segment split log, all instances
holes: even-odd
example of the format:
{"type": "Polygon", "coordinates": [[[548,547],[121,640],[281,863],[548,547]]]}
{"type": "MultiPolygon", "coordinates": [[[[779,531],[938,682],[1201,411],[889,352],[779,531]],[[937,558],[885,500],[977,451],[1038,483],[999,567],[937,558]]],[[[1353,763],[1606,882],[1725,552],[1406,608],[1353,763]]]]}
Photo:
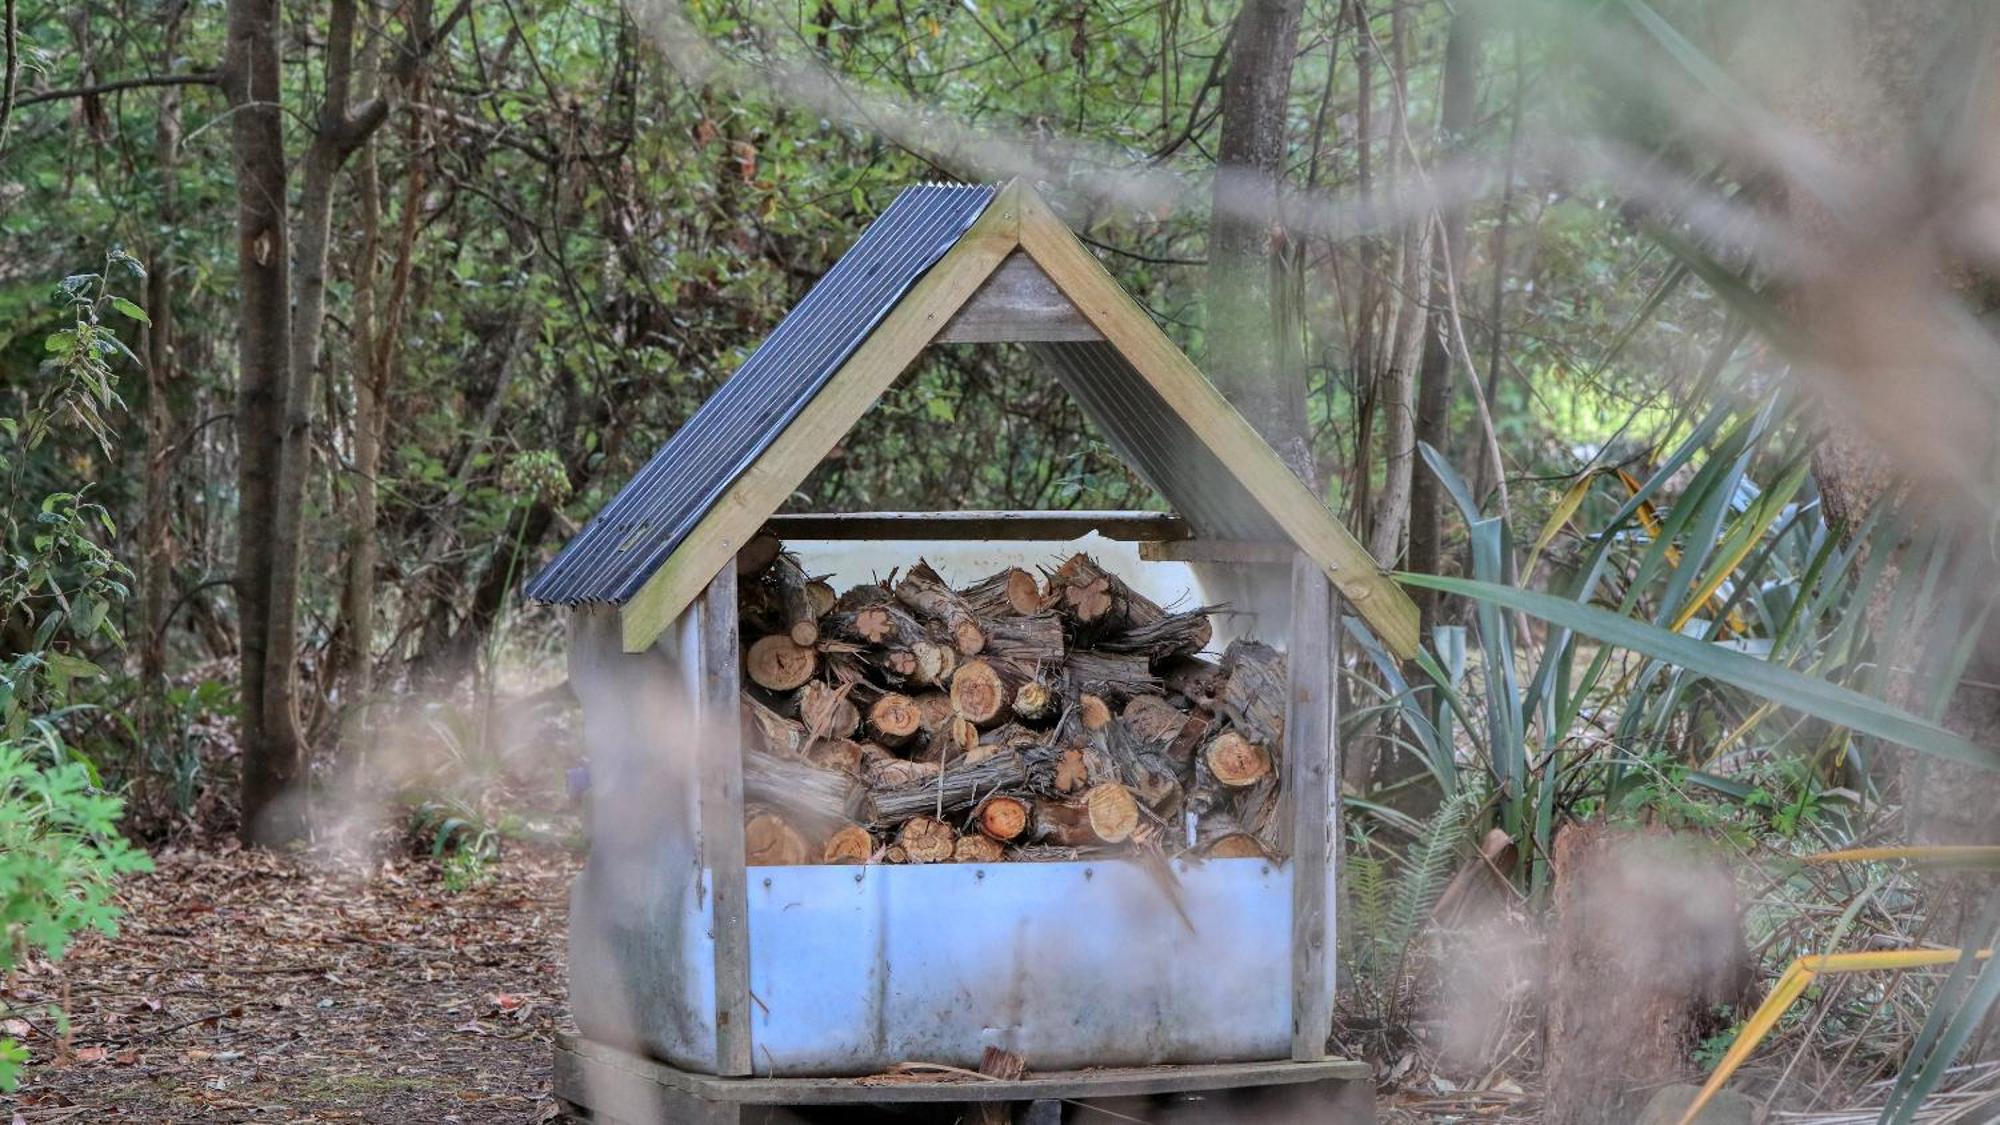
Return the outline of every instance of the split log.
{"type": "Polygon", "coordinates": [[[1101,637],[1095,643],[1096,648],[1109,652],[1140,654],[1155,664],[1178,656],[1194,654],[1207,647],[1213,639],[1213,630],[1209,615],[1224,606],[1203,606],[1195,610],[1169,614],[1149,622],[1130,626],[1118,632],[1101,637]]]}
{"type": "Polygon", "coordinates": [[[748,817],[745,827],[745,862],[750,866],[775,866],[804,864],[808,855],[808,846],[803,835],[780,814],[772,811],[759,811],[748,817]]]}
{"type": "Polygon", "coordinates": [[[984,801],[974,810],[972,821],[978,831],[995,840],[1003,843],[1017,839],[1028,829],[1033,808],[1025,799],[1005,794],[995,794],[984,801]]]}
{"type": "Polygon", "coordinates": [[[871,834],[862,826],[850,824],[840,829],[827,838],[821,852],[821,862],[827,864],[866,864],[873,858],[875,851],[875,841],[871,834]]]}
{"type": "Polygon", "coordinates": [[[800,715],[810,736],[816,739],[845,739],[852,735],[860,724],[860,714],[856,707],[848,698],[852,690],[851,686],[834,687],[822,681],[814,681],[806,684],[799,694],[800,715]]]}
{"type": "Polygon", "coordinates": [[[986,635],[972,611],[925,561],[920,560],[904,577],[894,590],[897,600],[923,618],[935,623],[958,653],[967,657],[977,656],[985,646],[986,635]]]}
{"type": "Polygon", "coordinates": [[[974,833],[962,836],[955,841],[953,858],[955,862],[966,863],[986,863],[999,862],[1004,859],[1004,849],[1000,843],[983,835],[974,833]]]}
{"type": "Polygon", "coordinates": [[[1272,759],[1262,746],[1252,742],[1236,730],[1225,730],[1209,742],[1203,751],[1204,760],[1210,772],[1219,783],[1230,788],[1243,788],[1254,784],[1272,774],[1272,759]]]}
{"type": "Polygon", "coordinates": [[[788,552],[781,552],[774,560],[768,572],[777,592],[782,621],[788,636],[799,646],[810,647],[819,640],[818,618],[823,609],[815,604],[817,599],[808,591],[815,581],[806,574],[797,557],[788,552]]]}
{"type": "Polygon", "coordinates": [[[1166,761],[1159,747],[1143,743],[1134,736],[1123,720],[1115,720],[1096,734],[1095,741],[1112,764],[1120,780],[1145,807],[1164,817],[1178,817],[1183,801],[1183,788],[1177,774],[1166,761]]]}
{"type": "Polygon", "coordinates": [[[1229,644],[1220,667],[1225,678],[1216,700],[1216,708],[1252,741],[1269,748],[1281,745],[1289,687],[1285,657],[1267,644],[1239,639],[1229,644]]]}
{"type": "Polygon", "coordinates": [[[913,815],[957,812],[969,808],[977,801],[997,792],[1023,789],[1027,782],[1027,770],[1021,755],[1014,753],[999,753],[982,761],[955,764],[920,784],[894,788],[877,787],[871,784],[863,804],[866,821],[880,825],[899,823],[913,815]]]}
{"type": "Polygon", "coordinates": [[[1017,691],[1024,681],[1019,671],[1007,663],[973,659],[960,666],[951,679],[950,697],[955,713],[980,727],[987,727],[1004,721],[1012,714],[1012,702],[1017,691]]]}
{"type": "Polygon", "coordinates": [[[817,654],[813,648],[800,645],[784,634],[773,634],[758,639],[750,647],[746,655],[746,670],[750,679],[759,686],[774,692],[788,692],[800,688],[812,678],[817,666],[817,654]]]}
{"type": "Polygon", "coordinates": [[[1043,597],[1038,583],[1032,574],[1018,567],[1011,567],[963,589],[960,594],[967,607],[978,617],[991,618],[1009,615],[1026,616],[1039,613],[1043,607],[1043,597]]]}
{"type": "Polygon", "coordinates": [[[1072,802],[1039,801],[1035,807],[1035,839],[1071,847],[1084,847],[1119,843],[1130,838],[1139,823],[1138,803],[1122,784],[1109,782],[1091,787],[1079,800],[1072,802]]]}
{"type": "Polygon", "coordinates": [[[958,835],[945,823],[929,816],[917,815],[904,823],[897,836],[897,841],[911,862],[918,863],[947,862],[955,856],[958,835]]]}
{"type": "Polygon", "coordinates": [[[922,712],[917,702],[907,695],[891,692],[883,695],[870,706],[867,719],[869,733],[880,744],[892,747],[905,744],[922,729],[922,712]]]}
{"type": "Polygon", "coordinates": [[[1239,791],[1236,810],[1239,819],[1248,833],[1255,837],[1269,854],[1279,857],[1285,853],[1286,827],[1277,775],[1270,774],[1243,790],[1239,791]]]}
{"type": "Polygon", "coordinates": [[[1144,656],[1101,652],[1090,649],[1073,649],[1066,654],[1064,664],[1066,677],[1076,690],[1122,700],[1138,694],[1156,693],[1162,690],[1161,681],[1151,673],[1147,660],[1144,656]]]}
{"type": "Polygon", "coordinates": [[[741,698],[742,727],[752,747],[782,758],[798,758],[803,752],[809,740],[804,724],[785,717],[757,700],[746,695],[741,698]]]}
{"type": "Polygon", "coordinates": [[[1164,752],[1165,756],[1170,763],[1183,770],[1187,769],[1201,746],[1208,736],[1214,725],[1213,717],[1205,711],[1195,710],[1187,714],[1180,730],[1169,743],[1164,752]]]}
{"type": "Polygon", "coordinates": [[[821,768],[806,761],[783,758],[747,747],[743,755],[743,781],[745,801],[762,804],[782,813],[788,820],[815,837],[823,837],[848,821],[850,800],[856,794],[852,778],[841,773],[821,768]]]}

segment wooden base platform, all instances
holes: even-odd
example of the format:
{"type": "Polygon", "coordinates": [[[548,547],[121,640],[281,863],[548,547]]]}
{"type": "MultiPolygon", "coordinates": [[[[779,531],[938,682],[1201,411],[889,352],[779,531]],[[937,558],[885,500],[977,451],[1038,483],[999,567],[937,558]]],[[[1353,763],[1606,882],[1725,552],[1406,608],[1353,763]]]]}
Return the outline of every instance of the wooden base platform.
{"type": "Polygon", "coordinates": [[[1074,1109],[1079,1106],[1098,1108],[1152,1125],[1234,1121],[1311,1121],[1319,1125],[1368,1125],[1374,1121],[1371,1073],[1367,1064],[1344,1059],[1099,1069],[1031,1074],[1019,1080],[800,1078],[728,1078],[698,1074],[566,1034],[557,1036],[553,1092],[577,1118],[601,1125],[772,1125],[812,1122],[964,1120],[1052,1125],[1068,1120],[1115,1121],[1119,1118],[1074,1109]]]}

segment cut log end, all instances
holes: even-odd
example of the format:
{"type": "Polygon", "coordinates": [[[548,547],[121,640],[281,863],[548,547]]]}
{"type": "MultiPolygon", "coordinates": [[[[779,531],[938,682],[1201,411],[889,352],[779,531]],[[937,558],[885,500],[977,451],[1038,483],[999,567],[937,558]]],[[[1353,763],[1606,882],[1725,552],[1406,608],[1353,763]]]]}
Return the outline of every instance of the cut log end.
{"type": "Polygon", "coordinates": [[[971,660],[960,666],[951,679],[950,696],[953,707],[957,714],[978,725],[989,725],[1005,718],[1010,709],[1013,692],[998,668],[985,660],[971,660]]]}
{"type": "Polygon", "coordinates": [[[980,832],[996,841],[1007,842],[1019,838],[1028,828],[1032,810],[1028,803],[1020,798],[1004,795],[996,795],[983,802],[975,814],[975,821],[980,832]]]}
{"type": "Polygon", "coordinates": [[[1038,681],[1027,681],[1016,690],[1012,705],[1012,712],[1020,719],[1032,722],[1040,721],[1050,716],[1054,707],[1054,694],[1047,685],[1038,681]]]}
{"type": "Polygon", "coordinates": [[[1251,742],[1235,731],[1225,731],[1210,742],[1204,752],[1204,758],[1210,772],[1220,784],[1234,789],[1253,785],[1268,776],[1273,768],[1269,753],[1263,747],[1251,742]]]}
{"type": "Polygon", "coordinates": [[[875,854],[875,841],[866,829],[858,825],[848,825],[833,833],[822,847],[821,862],[828,864],[867,864],[875,854]]]}
{"type": "Polygon", "coordinates": [[[911,862],[920,863],[947,862],[955,856],[958,837],[948,824],[928,816],[916,816],[905,822],[898,836],[898,842],[911,862]]]}
{"type": "Polygon", "coordinates": [[[751,645],[746,655],[746,669],[750,679],[759,686],[774,692],[788,692],[800,688],[812,678],[817,666],[817,654],[814,649],[797,644],[788,635],[774,634],[759,639],[751,645]]]}
{"type": "Polygon", "coordinates": [[[953,859],[961,863],[987,863],[998,862],[1004,859],[1004,850],[999,842],[982,835],[970,834],[958,839],[955,844],[953,859]]]}
{"type": "Polygon", "coordinates": [[[878,741],[888,745],[897,745],[907,741],[923,728],[923,713],[918,703],[907,695],[891,692],[883,695],[870,706],[867,720],[870,731],[878,741]]]}
{"type": "Polygon", "coordinates": [[[1255,837],[1247,833],[1237,832],[1219,837],[1208,844],[1202,853],[1206,858],[1221,859],[1246,858],[1267,859],[1271,858],[1255,837]]]}
{"type": "Polygon", "coordinates": [[[1080,720],[1085,729],[1092,731],[1102,730],[1110,724],[1114,716],[1109,704],[1100,696],[1090,693],[1085,693],[1077,696],[1077,707],[1080,720]]]}
{"type": "Polygon", "coordinates": [[[1122,784],[1111,782],[1095,786],[1085,794],[1084,802],[1089,814],[1089,822],[1092,833],[1103,843],[1118,843],[1130,838],[1138,824],[1138,806],[1131,792],[1122,784]]]}
{"type": "Polygon", "coordinates": [[[761,812],[750,817],[745,824],[745,860],[749,866],[780,866],[804,864],[807,858],[808,847],[804,837],[787,821],[777,813],[761,812]]]}
{"type": "Polygon", "coordinates": [[[854,733],[860,722],[859,712],[849,700],[848,689],[833,687],[821,681],[806,683],[799,696],[800,715],[812,736],[818,738],[845,739],[854,733]]]}

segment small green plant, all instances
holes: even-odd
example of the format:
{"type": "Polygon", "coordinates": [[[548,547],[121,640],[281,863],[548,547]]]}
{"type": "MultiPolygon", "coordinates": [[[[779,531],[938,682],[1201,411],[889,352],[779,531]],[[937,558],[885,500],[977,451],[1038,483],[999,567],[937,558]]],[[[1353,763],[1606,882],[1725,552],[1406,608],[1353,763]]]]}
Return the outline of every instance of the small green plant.
{"type": "MultiPolygon", "coordinates": [[[[100,791],[83,761],[37,762],[28,743],[0,741],[0,975],[9,971],[33,950],[52,961],[61,957],[76,934],[88,928],[114,936],[119,909],[110,900],[117,878],[151,869],[150,859],[132,847],[116,832],[122,801],[100,791]]],[[[13,1090],[26,1055],[12,1040],[0,1039],[0,1090],[13,1090]]],[[[32,749],[60,750],[50,741],[32,749]]]]}
{"type": "Polygon", "coordinates": [[[484,817],[478,810],[461,800],[447,799],[427,801],[417,807],[413,818],[418,837],[428,839],[431,857],[440,863],[443,885],[448,892],[456,893],[490,884],[494,877],[490,865],[500,857],[502,829],[484,817]]]}

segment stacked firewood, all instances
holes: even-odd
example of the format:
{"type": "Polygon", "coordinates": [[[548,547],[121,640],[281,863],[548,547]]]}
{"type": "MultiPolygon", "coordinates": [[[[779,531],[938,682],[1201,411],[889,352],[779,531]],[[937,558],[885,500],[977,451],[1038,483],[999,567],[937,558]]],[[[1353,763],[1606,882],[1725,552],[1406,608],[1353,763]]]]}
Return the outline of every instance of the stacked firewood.
{"type": "Polygon", "coordinates": [[[1080,553],[1038,576],[1016,567],[956,589],[924,561],[891,578],[838,593],[782,550],[742,580],[741,614],[746,679],[743,706],[748,855],[750,864],[988,861],[1064,858],[1115,848],[1221,857],[1276,856],[1279,848],[1279,783],[1287,686],[1283,655],[1260,642],[1233,641],[1219,661],[1202,655],[1212,640],[1211,605],[1172,613],[1080,553]]]}

